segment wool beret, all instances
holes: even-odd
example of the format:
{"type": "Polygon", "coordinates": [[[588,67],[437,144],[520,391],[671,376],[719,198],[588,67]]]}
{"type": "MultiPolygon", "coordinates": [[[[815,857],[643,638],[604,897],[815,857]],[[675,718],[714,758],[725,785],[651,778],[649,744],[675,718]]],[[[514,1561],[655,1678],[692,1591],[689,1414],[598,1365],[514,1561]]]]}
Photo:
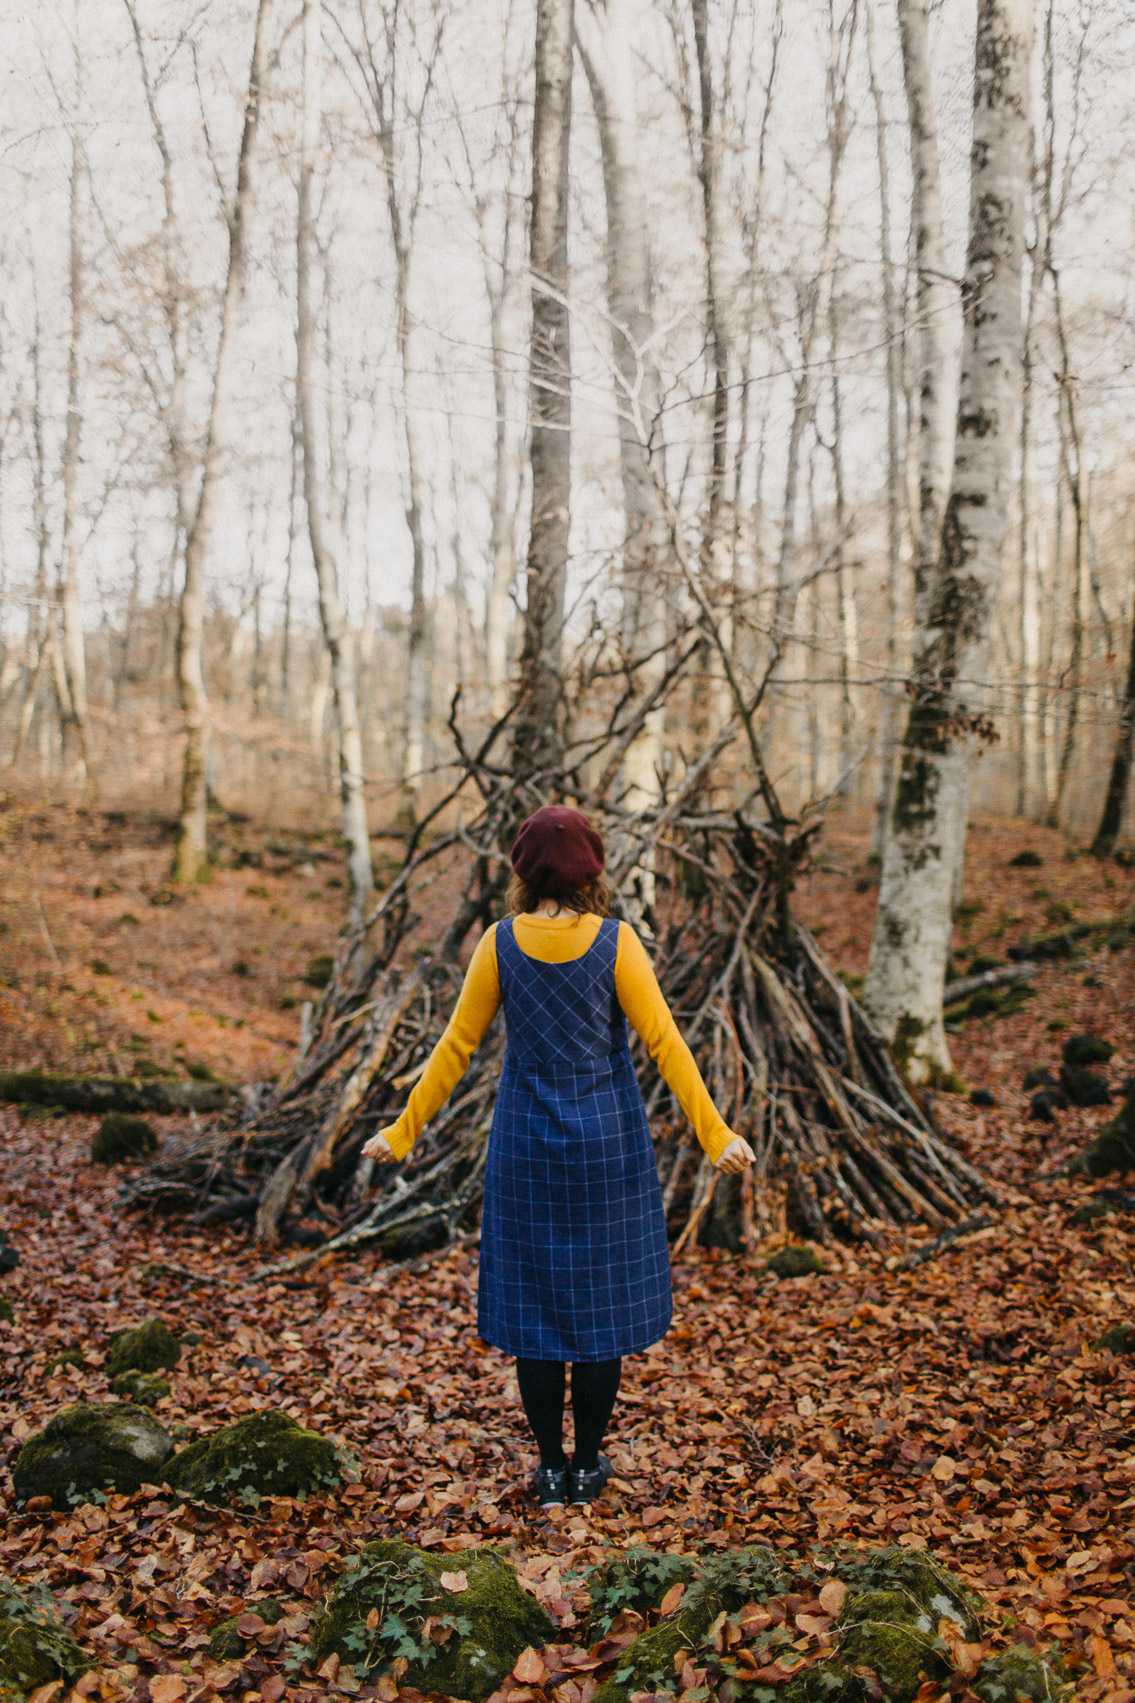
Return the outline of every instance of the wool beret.
{"type": "Polygon", "coordinates": [[[602,838],[581,812],[566,806],[544,806],[526,819],[519,829],[511,851],[512,868],[530,890],[541,897],[565,896],[579,891],[598,878],[604,868],[605,854],[602,838]]]}

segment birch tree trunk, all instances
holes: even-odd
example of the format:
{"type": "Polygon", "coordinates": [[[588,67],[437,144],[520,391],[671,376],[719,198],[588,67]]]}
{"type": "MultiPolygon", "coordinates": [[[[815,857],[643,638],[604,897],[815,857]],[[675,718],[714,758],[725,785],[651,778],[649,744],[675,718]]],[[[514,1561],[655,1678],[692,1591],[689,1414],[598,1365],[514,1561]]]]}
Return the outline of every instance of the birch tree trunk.
{"type": "Polygon", "coordinates": [[[976,37],[970,216],[964,303],[964,328],[952,486],[943,522],[941,549],[913,664],[911,704],[890,820],[864,1002],[914,1082],[948,1077],[951,1066],[942,1020],[942,994],[951,923],[951,893],[965,817],[969,743],[987,725],[985,691],[993,613],[1005,541],[1022,349],[1021,294],[1023,243],[1031,147],[1031,65],[1033,0],[979,0],[976,37]]]}
{"type": "Polygon", "coordinates": [[[513,767],[521,774],[555,767],[562,757],[564,733],[563,626],[571,493],[571,382],[568,256],[569,166],[573,28],[573,0],[537,0],[536,59],[530,249],[532,308],[530,386],[532,505],[519,705],[514,734],[513,767]]]}
{"type": "Polygon", "coordinates": [[[77,76],[77,107],[72,130],[69,232],[70,337],[69,341],[67,411],[61,471],[63,510],[60,564],[57,593],[60,610],[60,640],[68,703],[63,723],[65,763],[68,745],[74,742],[74,777],[84,783],[92,772],[84,637],[78,591],[78,539],[76,521],[77,484],[80,458],[80,425],[79,368],[83,310],[83,152],[80,134],[81,72],[77,76]]]}
{"type": "Polygon", "coordinates": [[[1039,613],[1035,565],[1031,551],[1032,514],[1030,498],[1033,380],[1033,329],[1039,277],[1037,258],[1034,254],[1030,272],[1022,357],[1023,369],[1019,459],[1018,539],[1020,682],[1017,696],[1020,725],[1017,772],[1016,812],[1020,817],[1028,814],[1033,800],[1037,766],[1037,683],[1040,644],[1039,613]]]}
{"type": "MultiPolygon", "coordinates": [[[[626,0],[578,0],[575,19],[576,33],[598,123],[607,211],[607,290],[618,419],[620,468],[626,528],[622,569],[622,639],[639,697],[649,696],[665,674],[667,523],[650,455],[659,410],[660,384],[651,344],[652,322],[648,222],[640,169],[631,29],[626,0]]],[[[648,809],[659,799],[665,711],[660,707],[648,713],[643,730],[627,751],[623,764],[624,802],[631,810],[648,809]]]]}
{"type": "Polygon", "coordinates": [[[322,0],[304,0],[302,128],[297,229],[297,400],[308,529],[318,584],[321,622],[326,643],[337,717],[339,789],[348,880],[348,924],[352,931],[360,931],[374,886],[367,819],[353,646],[338,592],[338,516],[333,494],[325,488],[320,461],[313,383],[316,319],[313,287],[317,260],[314,224],[313,187],[321,124],[322,0]]]}
{"type": "Polygon", "coordinates": [[[1135,611],[1133,611],[1125,692],[1121,708],[1107,790],[1099,825],[1091,846],[1091,854],[1098,858],[1111,857],[1114,853],[1123,824],[1131,777],[1135,744],[1135,611]]]}
{"type": "Polygon", "coordinates": [[[952,349],[951,329],[955,310],[955,287],[947,272],[937,129],[936,101],[929,42],[929,0],[897,0],[905,91],[908,105],[912,176],[912,221],[917,278],[916,297],[920,407],[919,448],[919,512],[914,584],[916,630],[922,628],[938,556],[943,516],[949,488],[953,442],[952,349]]]}
{"type": "Polygon", "coordinates": [[[177,645],[177,669],[186,736],[179,831],[172,872],[174,881],[184,884],[201,878],[208,864],[207,836],[209,711],[202,656],[205,603],[205,567],[215,519],[218,491],[230,429],[236,332],[244,291],[246,268],[246,217],[251,198],[255,148],[267,58],[267,36],[274,0],[258,0],[253,48],[238,163],[236,189],[227,212],[229,250],[210,410],[205,439],[201,483],[195,510],[186,534],[184,575],[177,645]]]}

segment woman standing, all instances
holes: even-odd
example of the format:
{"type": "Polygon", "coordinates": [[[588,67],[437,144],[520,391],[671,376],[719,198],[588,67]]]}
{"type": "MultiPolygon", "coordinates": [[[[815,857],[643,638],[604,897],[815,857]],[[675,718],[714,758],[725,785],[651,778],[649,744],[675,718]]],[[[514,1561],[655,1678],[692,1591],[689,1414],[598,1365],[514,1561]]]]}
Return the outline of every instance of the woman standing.
{"type": "Polygon", "coordinates": [[[553,805],[526,819],[513,845],[508,919],[486,930],[473,955],[456,1009],[399,1121],[369,1139],[362,1153],[380,1162],[400,1161],[455,1087],[499,1007],[504,1006],[507,1045],[487,1156],[480,1250],[478,1325],[481,1338],[516,1358],[521,1399],[541,1455],[534,1488],[542,1506],[588,1501],[600,1493],[612,1469],[599,1449],[617,1397],[623,1355],[642,1351],[667,1334],[672,1314],[670,1267],[662,1200],[649,1127],[629,1048],[626,1020],[634,1026],[719,1172],[739,1172],[753,1163],[752,1149],[724,1125],[661,993],[645,950],[630,926],[610,918],[602,839],[580,811],[553,805]],[[570,1464],[562,1443],[566,1363],[570,1363],[575,1442],[570,1464]]]}

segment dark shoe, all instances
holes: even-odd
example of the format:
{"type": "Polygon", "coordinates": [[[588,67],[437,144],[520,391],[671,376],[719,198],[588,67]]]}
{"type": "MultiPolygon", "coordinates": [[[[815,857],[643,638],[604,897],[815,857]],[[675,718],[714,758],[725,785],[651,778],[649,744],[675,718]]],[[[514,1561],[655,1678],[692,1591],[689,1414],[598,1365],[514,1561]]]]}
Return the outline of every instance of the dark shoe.
{"type": "Polygon", "coordinates": [[[569,1467],[565,1465],[557,1468],[542,1466],[538,1468],[533,1481],[533,1487],[540,1506],[546,1508],[564,1505],[568,1498],[569,1467]]]}
{"type": "Polygon", "coordinates": [[[613,1473],[612,1465],[605,1455],[599,1454],[597,1467],[589,1469],[582,1469],[572,1466],[568,1469],[568,1485],[570,1501],[574,1503],[588,1503],[599,1496],[613,1473]]]}

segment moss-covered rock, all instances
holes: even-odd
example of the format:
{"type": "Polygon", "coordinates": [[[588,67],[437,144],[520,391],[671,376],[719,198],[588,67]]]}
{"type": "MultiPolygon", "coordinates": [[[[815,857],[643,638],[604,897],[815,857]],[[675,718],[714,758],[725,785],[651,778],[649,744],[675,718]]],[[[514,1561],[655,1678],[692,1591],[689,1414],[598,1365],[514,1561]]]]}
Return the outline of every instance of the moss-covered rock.
{"type": "Polygon", "coordinates": [[[0,1320],[14,1325],[15,1317],[13,1305],[10,1299],[6,1296],[0,1295],[0,1320]]]}
{"type": "Polygon", "coordinates": [[[1090,1347],[1095,1351],[1108,1350],[1116,1354],[1135,1354],[1135,1327],[1127,1324],[1121,1324],[1110,1329],[1091,1342],[1090,1347]]]}
{"type": "Polygon", "coordinates": [[[1043,866],[1043,857],[1031,848],[1024,848],[1007,861],[1010,868],[1037,868],[1043,866]]]}
{"type": "Polygon", "coordinates": [[[114,1332],[110,1339],[105,1368],[108,1379],[112,1380],[129,1371],[148,1373],[176,1369],[181,1353],[180,1343],[162,1319],[152,1318],[135,1327],[114,1332]]]}
{"type": "Polygon", "coordinates": [[[136,1371],[128,1371],[115,1378],[111,1384],[112,1393],[120,1397],[128,1398],[137,1405],[151,1408],[170,1394],[171,1387],[168,1381],[154,1375],[136,1371]]]}
{"type": "Polygon", "coordinates": [[[1065,1066],[1061,1069],[1060,1080],[1061,1088],[1072,1105],[1083,1108],[1110,1104],[1112,1097],[1106,1077],[1100,1071],[1079,1067],[1065,1066]]]}
{"type": "Polygon", "coordinates": [[[1107,1063],[1115,1053],[1115,1046],[1097,1035],[1077,1035],[1068,1038],[1064,1043],[1062,1049],[1062,1059],[1064,1064],[1071,1068],[1083,1068],[1094,1064],[1107,1063]]]}
{"type": "Polygon", "coordinates": [[[302,979],[311,987],[322,990],[329,985],[334,969],[334,958],[326,953],[313,957],[310,961],[302,979]]]}
{"type": "Polygon", "coordinates": [[[1052,1667],[1027,1646],[1017,1645],[989,1657],[982,1663],[972,1684],[972,1690],[987,1703],[1054,1703],[1071,1689],[1052,1667]]]}
{"type": "Polygon", "coordinates": [[[872,1695],[864,1678],[840,1661],[827,1661],[813,1664],[791,1680],[777,1693],[778,1703],[867,1703],[872,1695]]]}
{"type": "Polygon", "coordinates": [[[965,1587],[955,1574],[926,1550],[911,1550],[898,1545],[891,1545],[848,1561],[839,1566],[839,1577],[853,1587],[861,1589],[899,1591],[913,1605],[933,1616],[935,1628],[940,1618],[952,1619],[967,1640],[976,1640],[979,1635],[980,1599],[965,1587]]]}
{"type": "Polygon", "coordinates": [[[1129,1090],[1117,1115],[1103,1128],[1098,1136],[1084,1147],[1072,1162],[1068,1170],[1075,1174],[1085,1174],[1096,1179],[1110,1173],[1135,1169],[1135,1086],[1129,1090]]]}
{"type": "Polygon", "coordinates": [[[842,1660],[852,1668],[867,1668],[877,1675],[885,1696],[897,1703],[908,1703],[916,1696],[924,1678],[940,1683],[949,1677],[949,1664],[933,1616],[903,1589],[873,1589],[850,1593],[840,1620],[839,1652],[842,1660]]]}
{"type": "Polygon", "coordinates": [[[34,1593],[22,1593],[6,1578],[0,1576],[0,1696],[15,1703],[26,1697],[39,1686],[59,1680],[69,1687],[93,1666],[60,1621],[54,1600],[44,1589],[34,1593]]]}
{"type": "Polygon", "coordinates": [[[826,1274],[828,1268],[818,1254],[812,1249],[800,1244],[788,1244],[768,1261],[766,1269],[780,1278],[790,1278],[814,1274],[826,1274]]]}
{"type": "Polygon", "coordinates": [[[480,1703],[500,1685],[525,1647],[542,1647],[556,1637],[556,1627],[520,1585],[514,1568],[490,1549],[436,1555],[392,1539],[365,1545],[340,1579],[312,1631],[312,1651],[318,1662],[335,1652],[373,1678],[386,1671],[399,1655],[409,1662],[402,1684],[480,1703]],[[463,1575],[466,1588],[454,1591],[441,1583],[442,1575],[463,1575]]]}
{"type": "Polygon", "coordinates": [[[263,1496],[303,1496],[337,1484],[345,1474],[346,1462],[332,1441],[302,1427],[286,1413],[264,1409],[247,1415],[238,1421],[190,1444],[167,1468],[167,1482],[185,1496],[216,1502],[235,1500],[255,1506],[263,1496]]]}
{"type": "Polygon", "coordinates": [[[114,1402],[92,1405],[78,1404],[64,1408],[22,1446],[13,1469],[13,1485],[18,1501],[24,1502],[35,1496],[48,1495],[55,1507],[63,1509],[88,1498],[92,1492],[114,1488],[129,1495],[146,1483],[161,1484],[166,1463],[173,1450],[173,1440],[149,1413],[134,1405],[114,1402]]]}
{"type": "Polygon", "coordinates": [[[69,1367],[74,1367],[81,1370],[89,1370],[83,1353],[77,1349],[70,1349],[57,1354],[49,1363],[48,1368],[49,1376],[69,1367]]]}
{"type": "Polygon", "coordinates": [[[275,1598],[264,1598],[248,1605],[237,1614],[229,1617],[218,1624],[211,1633],[209,1639],[210,1653],[218,1660],[242,1660],[249,1645],[256,1633],[251,1630],[246,1634],[241,1632],[240,1624],[247,1614],[257,1616],[266,1626],[276,1626],[283,1617],[285,1611],[282,1604],[275,1598]]]}
{"type": "Polygon", "coordinates": [[[98,1130],[92,1139],[89,1152],[91,1162],[104,1165],[117,1165],[145,1157],[157,1150],[158,1138],[155,1130],[145,1119],[130,1114],[112,1112],[103,1116],[98,1130]]]}

